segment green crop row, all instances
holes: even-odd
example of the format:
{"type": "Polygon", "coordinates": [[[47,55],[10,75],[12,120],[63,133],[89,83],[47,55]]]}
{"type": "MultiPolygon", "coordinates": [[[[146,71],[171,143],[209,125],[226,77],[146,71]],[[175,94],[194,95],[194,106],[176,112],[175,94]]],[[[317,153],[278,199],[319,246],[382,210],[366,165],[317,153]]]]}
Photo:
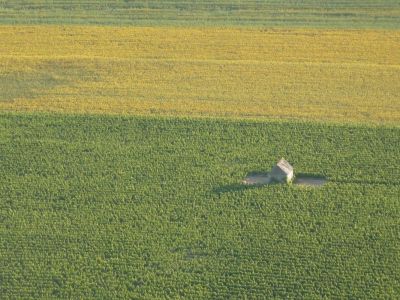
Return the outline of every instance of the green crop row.
{"type": "Polygon", "coordinates": [[[108,0],[96,1],[67,1],[31,0],[29,1],[0,1],[0,23],[5,24],[87,24],[165,26],[239,26],[310,27],[353,28],[399,28],[400,8],[399,2],[395,0],[382,0],[378,1],[368,0],[298,1],[258,0],[243,1],[239,0],[205,1],[180,0],[164,1],[157,0],[147,1],[112,1],[108,0]]]}
{"type": "Polygon", "coordinates": [[[399,295],[400,265],[400,172],[397,164],[400,153],[400,129],[387,127],[346,126],[294,123],[180,119],[170,118],[12,114],[2,113],[0,117],[0,294],[2,298],[139,298],[144,299],[167,298],[307,298],[394,298],[399,295]],[[294,185],[277,185],[253,188],[241,185],[240,181],[249,171],[267,171],[282,155],[294,164],[296,172],[326,176],[329,182],[320,188],[307,188],[294,185]]]}

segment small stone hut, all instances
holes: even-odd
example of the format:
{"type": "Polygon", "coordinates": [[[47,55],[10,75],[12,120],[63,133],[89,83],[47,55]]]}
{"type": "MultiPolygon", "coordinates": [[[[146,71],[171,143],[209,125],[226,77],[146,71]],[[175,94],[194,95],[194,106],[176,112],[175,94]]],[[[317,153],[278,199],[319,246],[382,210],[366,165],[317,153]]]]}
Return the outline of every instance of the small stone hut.
{"type": "Polygon", "coordinates": [[[288,183],[292,181],[294,176],[294,171],[292,166],[283,158],[272,168],[271,174],[270,172],[271,179],[272,181],[279,182],[284,182],[288,183]]]}

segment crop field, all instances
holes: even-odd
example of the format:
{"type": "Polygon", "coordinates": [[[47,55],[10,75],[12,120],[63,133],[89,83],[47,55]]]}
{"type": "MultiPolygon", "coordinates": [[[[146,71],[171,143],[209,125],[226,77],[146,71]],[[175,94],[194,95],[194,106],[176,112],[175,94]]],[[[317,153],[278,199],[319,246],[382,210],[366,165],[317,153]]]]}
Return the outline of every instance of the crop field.
{"type": "Polygon", "coordinates": [[[75,0],[71,1],[59,0],[8,1],[2,0],[0,4],[0,24],[90,24],[153,26],[210,26],[305,27],[376,28],[400,28],[400,3],[396,0],[336,0],[324,1],[312,0],[292,1],[270,0],[224,0],[214,1],[170,0],[166,1],[156,0],[147,1],[143,0],[126,1],[118,0],[83,1],[75,0]]]}
{"type": "Polygon", "coordinates": [[[385,124],[398,124],[400,119],[400,31],[369,30],[359,31],[329,30],[288,30],[161,28],[134,28],[35,26],[2,26],[0,30],[0,39],[7,42],[0,44],[0,87],[3,91],[0,101],[0,109],[12,111],[49,111],[82,113],[147,114],[203,116],[226,116],[240,118],[288,119],[385,124]]]}
{"type": "Polygon", "coordinates": [[[11,298],[142,298],[239,298],[250,297],[307,298],[395,298],[400,292],[400,250],[399,243],[400,221],[400,172],[397,165],[400,154],[400,129],[361,126],[316,125],[304,123],[197,120],[170,118],[1,114],[0,119],[0,236],[0,293],[11,298]],[[325,175],[330,181],[319,189],[280,185],[255,188],[240,186],[239,182],[247,172],[268,169],[282,154],[293,162],[298,172],[325,175]]]}
{"type": "Polygon", "coordinates": [[[285,1],[272,0],[192,1],[187,0],[83,1],[48,0],[0,1],[0,299],[394,299],[400,296],[400,3],[396,0],[319,0],[285,1]],[[246,185],[242,181],[250,174],[265,174],[282,156],[292,163],[296,177],[327,180],[322,186],[301,186],[296,184],[246,185]]]}

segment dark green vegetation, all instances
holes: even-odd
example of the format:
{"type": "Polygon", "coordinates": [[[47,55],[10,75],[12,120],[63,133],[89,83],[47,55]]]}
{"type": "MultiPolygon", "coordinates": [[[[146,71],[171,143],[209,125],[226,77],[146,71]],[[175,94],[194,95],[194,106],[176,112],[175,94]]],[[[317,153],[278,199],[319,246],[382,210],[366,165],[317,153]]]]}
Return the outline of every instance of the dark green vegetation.
{"type": "Polygon", "coordinates": [[[0,23],[5,24],[100,24],[121,25],[192,26],[255,26],[347,28],[400,28],[400,2],[396,0],[335,0],[331,1],[313,0],[303,1],[259,0],[208,1],[178,0],[162,1],[158,0],[148,1],[112,1],[108,0],[96,1],[68,1],[33,0],[29,1],[0,1],[0,23]]]}
{"type": "MultiPolygon", "coordinates": [[[[47,92],[52,88],[59,85],[73,85],[77,76],[88,78],[88,77],[96,79],[96,74],[92,71],[79,65],[79,63],[69,62],[50,62],[36,63],[35,68],[28,71],[9,71],[8,69],[10,68],[8,64],[0,61],[0,102],[5,101],[11,101],[23,98],[33,99],[47,92]]],[[[11,60],[11,64],[18,64],[19,63],[11,60]]]]}
{"type": "Polygon", "coordinates": [[[208,298],[278,297],[287,298],[394,298],[400,294],[400,170],[397,163],[400,153],[400,129],[283,123],[261,123],[206,120],[162,119],[95,116],[29,115],[3,113],[0,117],[0,295],[4,298],[113,298],[132,297],[152,299],[159,297],[208,298]],[[280,185],[257,188],[245,187],[237,184],[248,171],[266,171],[281,155],[293,162],[297,172],[326,176],[331,181],[319,189],[280,185]]]}
{"type": "Polygon", "coordinates": [[[0,74],[0,101],[11,101],[20,98],[24,97],[28,98],[33,97],[36,93],[34,91],[45,84],[49,87],[53,86],[55,82],[52,78],[44,74],[36,75],[38,74],[20,73],[14,72],[16,73],[0,74]]]}
{"type": "Polygon", "coordinates": [[[50,74],[46,73],[32,73],[14,72],[12,73],[4,74],[0,74],[0,101],[11,101],[15,100],[19,98],[33,98],[38,95],[38,91],[43,91],[44,85],[48,89],[62,83],[62,81],[58,80],[50,74]]]}

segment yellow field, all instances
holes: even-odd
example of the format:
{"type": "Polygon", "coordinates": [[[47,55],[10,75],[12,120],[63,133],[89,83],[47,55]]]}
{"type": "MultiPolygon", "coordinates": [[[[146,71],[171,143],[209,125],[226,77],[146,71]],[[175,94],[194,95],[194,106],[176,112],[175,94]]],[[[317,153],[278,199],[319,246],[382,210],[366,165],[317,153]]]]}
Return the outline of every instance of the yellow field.
{"type": "Polygon", "coordinates": [[[146,114],[247,117],[296,119],[385,124],[400,124],[400,31],[364,30],[267,30],[233,29],[136,28],[41,26],[0,26],[0,110],[6,110],[146,114]]]}

